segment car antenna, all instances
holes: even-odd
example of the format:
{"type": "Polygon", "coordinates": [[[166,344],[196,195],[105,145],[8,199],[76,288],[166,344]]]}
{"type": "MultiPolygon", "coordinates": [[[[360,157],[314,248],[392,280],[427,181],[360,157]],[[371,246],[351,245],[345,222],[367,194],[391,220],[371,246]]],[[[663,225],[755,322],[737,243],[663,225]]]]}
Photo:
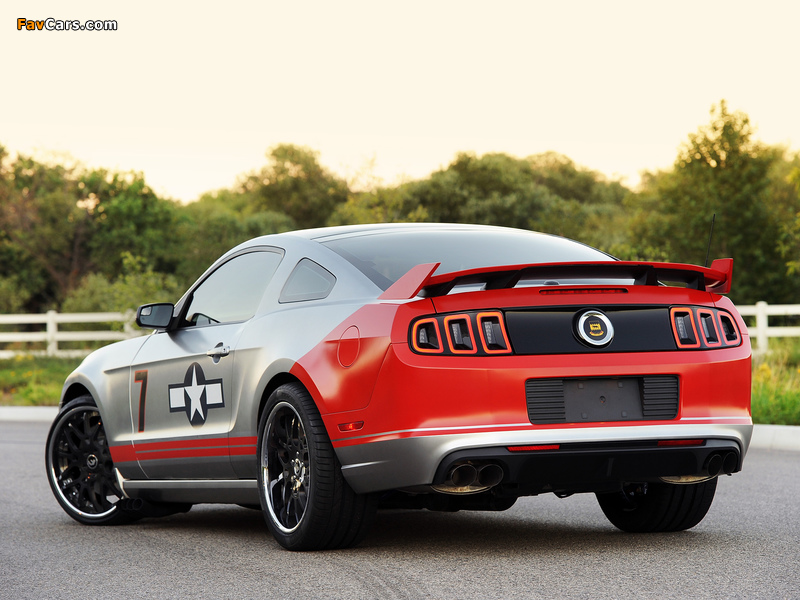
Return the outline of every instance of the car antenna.
{"type": "Polygon", "coordinates": [[[704,267],[708,267],[708,263],[710,254],[711,244],[712,239],[715,220],[716,215],[715,212],[712,216],[712,218],[709,236],[706,256],[705,260],[704,267]]]}

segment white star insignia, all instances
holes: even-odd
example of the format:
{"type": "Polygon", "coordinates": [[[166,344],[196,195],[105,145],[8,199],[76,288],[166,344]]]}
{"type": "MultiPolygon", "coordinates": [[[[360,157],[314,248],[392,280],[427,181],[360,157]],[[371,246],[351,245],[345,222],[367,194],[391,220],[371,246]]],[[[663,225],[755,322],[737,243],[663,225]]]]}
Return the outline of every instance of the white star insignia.
{"type": "Polygon", "coordinates": [[[201,397],[207,387],[204,385],[198,385],[197,380],[197,367],[193,371],[192,382],[191,386],[184,388],[184,390],[190,401],[190,407],[189,416],[190,420],[193,418],[195,413],[199,413],[201,419],[205,420],[205,416],[203,412],[203,408],[201,402],[201,397]]]}
{"type": "Polygon", "coordinates": [[[185,412],[190,422],[195,425],[202,425],[207,417],[207,409],[224,407],[223,387],[221,379],[206,380],[202,369],[199,364],[193,363],[187,371],[182,384],[175,384],[169,385],[169,408],[171,412],[185,412]]]}

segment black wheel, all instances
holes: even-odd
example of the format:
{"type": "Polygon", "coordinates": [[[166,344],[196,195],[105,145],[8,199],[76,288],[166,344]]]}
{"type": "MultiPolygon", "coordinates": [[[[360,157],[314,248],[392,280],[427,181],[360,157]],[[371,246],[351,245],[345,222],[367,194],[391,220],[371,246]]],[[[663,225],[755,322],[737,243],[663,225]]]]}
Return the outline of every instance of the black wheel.
{"type": "Polygon", "coordinates": [[[48,480],[56,499],[68,515],[80,523],[91,525],[110,525],[130,522],[136,516],[121,509],[118,503],[123,497],[116,480],[111,456],[100,414],[90,396],[82,396],[70,402],[60,411],[49,432],[46,445],[46,464],[48,480]]]}
{"type": "Polygon", "coordinates": [[[267,525],[278,542],[288,550],[313,550],[350,547],[361,541],[366,534],[376,512],[377,496],[355,494],[343,477],[339,463],[313,400],[300,384],[287,384],[280,387],[270,396],[259,423],[258,455],[259,459],[258,481],[261,503],[267,525]]]}
{"type": "Polygon", "coordinates": [[[704,518],[712,503],[718,479],[714,478],[703,482],[687,485],[678,485],[663,483],[650,483],[625,486],[622,491],[608,494],[596,494],[601,508],[606,516],[613,525],[626,532],[669,532],[680,531],[692,528],[704,518]]]}

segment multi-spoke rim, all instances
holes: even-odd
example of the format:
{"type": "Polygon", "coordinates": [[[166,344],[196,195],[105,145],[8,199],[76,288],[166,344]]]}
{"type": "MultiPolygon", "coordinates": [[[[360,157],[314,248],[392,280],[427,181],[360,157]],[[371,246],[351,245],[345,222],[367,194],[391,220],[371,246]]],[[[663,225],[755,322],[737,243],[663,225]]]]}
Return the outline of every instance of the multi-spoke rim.
{"type": "Polygon", "coordinates": [[[85,518],[100,519],[107,516],[117,509],[116,504],[122,497],[113,472],[113,463],[99,412],[92,406],[77,406],[59,418],[49,442],[48,451],[50,475],[55,489],[66,507],[85,518]]]}
{"type": "Polygon", "coordinates": [[[311,477],[308,441],[301,417],[292,405],[282,401],[273,408],[268,418],[263,439],[261,461],[263,493],[273,522],[283,533],[291,533],[299,527],[305,514],[311,488],[311,477]]]}

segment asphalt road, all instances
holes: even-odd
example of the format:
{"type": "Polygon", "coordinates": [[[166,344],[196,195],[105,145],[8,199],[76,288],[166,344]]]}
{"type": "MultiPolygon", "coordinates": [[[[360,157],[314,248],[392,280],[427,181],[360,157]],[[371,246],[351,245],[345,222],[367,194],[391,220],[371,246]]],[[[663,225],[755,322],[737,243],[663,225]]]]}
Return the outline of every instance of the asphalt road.
{"type": "Polygon", "coordinates": [[[523,499],[504,513],[440,513],[409,511],[380,512],[370,535],[357,549],[303,554],[283,551],[271,538],[259,512],[233,506],[201,505],[184,515],[142,521],[123,527],[87,527],[70,520],[57,504],[46,481],[43,460],[47,423],[0,422],[0,599],[95,598],[271,598],[294,599],[337,598],[493,598],[800,598],[800,453],[751,449],[743,473],[722,479],[708,517],[691,531],[673,534],[633,535],[620,533],[608,524],[591,494],[560,500],[552,496],[523,499]]]}

